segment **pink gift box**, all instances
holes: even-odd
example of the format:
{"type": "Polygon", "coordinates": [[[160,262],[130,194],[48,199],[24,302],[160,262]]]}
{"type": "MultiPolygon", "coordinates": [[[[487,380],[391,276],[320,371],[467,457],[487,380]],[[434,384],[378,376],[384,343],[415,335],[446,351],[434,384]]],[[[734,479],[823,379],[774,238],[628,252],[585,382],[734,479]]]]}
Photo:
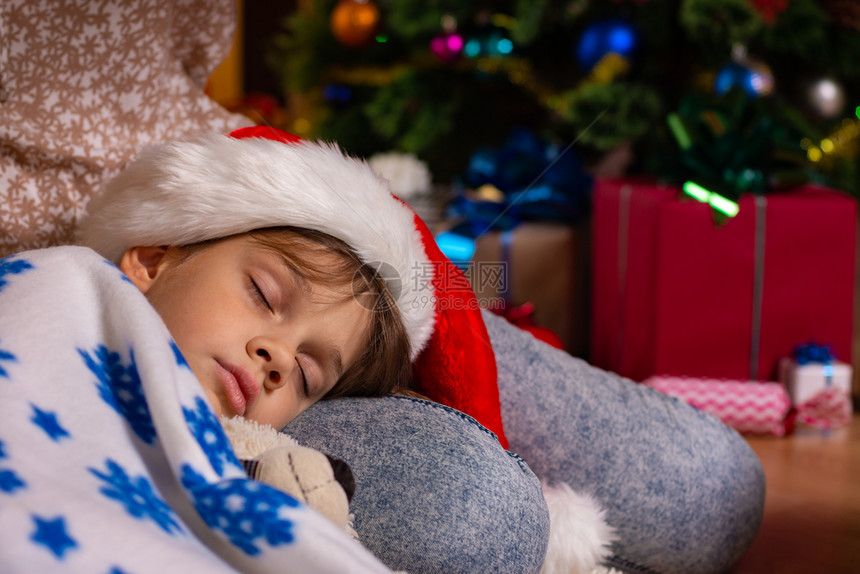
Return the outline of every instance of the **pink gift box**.
{"type": "Polygon", "coordinates": [[[726,425],[742,433],[784,436],[787,432],[788,416],[793,406],[785,388],[781,383],[771,382],[723,380],[668,376],[653,376],[643,381],[645,385],[680,399],[701,410],[716,416],[726,425]]]}

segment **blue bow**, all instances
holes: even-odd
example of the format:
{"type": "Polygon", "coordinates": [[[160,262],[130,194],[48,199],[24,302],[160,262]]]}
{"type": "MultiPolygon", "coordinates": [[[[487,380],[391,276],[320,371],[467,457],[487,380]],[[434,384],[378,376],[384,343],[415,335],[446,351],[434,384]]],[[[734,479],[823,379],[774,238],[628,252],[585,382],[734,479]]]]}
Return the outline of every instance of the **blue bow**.
{"type": "Polygon", "coordinates": [[[795,362],[799,365],[805,365],[811,363],[816,363],[827,364],[835,361],[835,357],[830,345],[820,345],[813,342],[796,346],[793,353],[795,362]]]}
{"type": "Polygon", "coordinates": [[[486,148],[477,150],[471,157],[463,184],[473,190],[485,185],[493,186],[504,195],[500,201],[486,200],[464,192],[459,194],[448,208],[448,216],[463,220],[457,231],[467,236],[475,237],[489,230],[510,230],[523,221],[549,221],[565,223],[574,223],[588,213],[593,179],[583,169],[581,162],[572,150],[553,144],[544,145],[530,132],[524,129],[514,130],[503,147],[496,149],[486,148]]]}

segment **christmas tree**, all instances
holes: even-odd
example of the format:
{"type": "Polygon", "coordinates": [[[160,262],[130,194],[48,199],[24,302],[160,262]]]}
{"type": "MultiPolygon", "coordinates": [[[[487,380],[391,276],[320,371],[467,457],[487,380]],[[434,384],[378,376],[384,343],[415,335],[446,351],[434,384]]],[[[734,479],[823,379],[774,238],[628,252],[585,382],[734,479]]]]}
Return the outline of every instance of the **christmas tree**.
{"type": "Polygon", "coordinates": [[[410,152],[428,163],[435,181],[446,182],[467,170],[474,151],[486,146],[501,146],[517,127],[574,152],[590,167],[621,146],[633,146],[635,160],[625,171],[662,171],[670,175],[699,170],[742,192],[762,190],[792,171],[860,195],[860,176],[857,169],[860,91],[860,3],[849,0],[517,0],[487,2],[450,0],[417,3],[409,0],[315,0],[283,23],[269,59],[283,85],[291,112],[284,127],[302,135],[337,140],[348,152],[363,156],[392,151],[410,152]]]}

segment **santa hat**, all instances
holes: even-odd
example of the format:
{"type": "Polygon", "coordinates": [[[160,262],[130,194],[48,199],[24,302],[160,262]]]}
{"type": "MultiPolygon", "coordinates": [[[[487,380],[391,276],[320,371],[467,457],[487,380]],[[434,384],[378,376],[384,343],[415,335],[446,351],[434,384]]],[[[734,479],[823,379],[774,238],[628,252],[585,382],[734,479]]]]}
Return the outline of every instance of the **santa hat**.
{"type": "Polygon", "coordinates": [[[90,204],[79,231],[80,241],[117,264],[128,248],[147,245],[184,245],[268,227],[293,226],[324,232],[346,242],[364,262],[378,269],[396,302],[411,344],[418,392],[472,416],[496,434],[503,446],[507,447],[502,427],[494,355],[476,298],[463,274],[442,254],[427,226],[409,207],[390,193],[388,186],[365,162],[343,154],[336,145],[305,140],[273,128],[258,126],[234,131],[228,136],[207,133],[192,139],[161,144],[150,148],[107,184],[90,204]]]}

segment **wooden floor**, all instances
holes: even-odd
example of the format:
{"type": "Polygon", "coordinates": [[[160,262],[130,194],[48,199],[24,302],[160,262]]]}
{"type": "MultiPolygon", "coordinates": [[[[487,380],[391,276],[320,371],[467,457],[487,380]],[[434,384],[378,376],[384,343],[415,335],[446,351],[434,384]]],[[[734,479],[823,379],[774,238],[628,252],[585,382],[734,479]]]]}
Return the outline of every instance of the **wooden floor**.
{"type": "Polygon", "coordinates": [[[761,459],[767,479],[767,490],[764,519],[758,535],[748,552],[730,572],[734,574],[860,574],[860,415],[855,414],[852,427],[827,434],[805,431],[786,438],[748,437],[748,441],[761,459]]]}

